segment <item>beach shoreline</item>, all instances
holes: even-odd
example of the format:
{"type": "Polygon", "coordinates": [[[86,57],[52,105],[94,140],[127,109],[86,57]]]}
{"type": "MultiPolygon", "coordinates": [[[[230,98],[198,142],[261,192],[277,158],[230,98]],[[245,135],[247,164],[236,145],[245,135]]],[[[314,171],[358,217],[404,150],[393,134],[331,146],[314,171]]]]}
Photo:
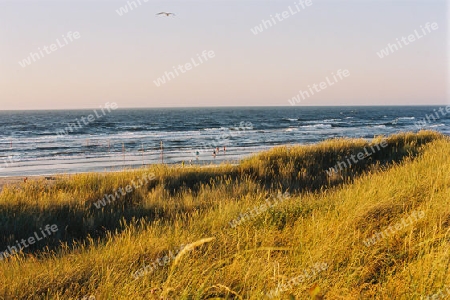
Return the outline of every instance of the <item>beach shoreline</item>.
{"type": "MultiPolygon", "coordinates": [[[[0,176],[0,194],[3,189],[6,185],[12,186],[16,186],[21,183],[28,182],[38,181],[43,180],[50,184],[54,183],[56,180],[67,177],[74,176],[82,174],[94,174],[105,175],[114,173],[118,173],[138,171],[142,171],[151,166],[161,165],[159,164],[147,164],[149,165],[132,168],[128,168],[117,170],[90,171],[82,172],[69,172],[65,173],[43,174],[38,175],[10,176],[0,176]]],[[[166,166],[180,168],[198,167],[203,168],[215,168],[225,164],[237,165],[235,161],[221,161],[220,163],[214,164],[181,164],[177,163],[171,164],[165,164],[166,166]]]]}

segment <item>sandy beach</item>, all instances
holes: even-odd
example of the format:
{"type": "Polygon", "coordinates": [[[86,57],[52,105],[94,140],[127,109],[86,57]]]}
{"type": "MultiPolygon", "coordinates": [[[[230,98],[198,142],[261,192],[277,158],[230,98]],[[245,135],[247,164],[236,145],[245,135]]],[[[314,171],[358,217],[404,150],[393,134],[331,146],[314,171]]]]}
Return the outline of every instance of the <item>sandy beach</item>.
{"type": "MultiPolygon", "coordinates": [[[[0,191],[4,189],[2,188],[6,185],[11,185],[19,183],[24,181],[24,177],[14,176],[10,177],[0,177],[0,191]]],[[[38,179],[44,177],[42,176],[32,176],[34,177],[29,177],[29,179],[38,179]]]]}
{"type": "Polygon", "coordinates": [[[60,177],[64,175],[55,176],[51,176],[37,175],[35,176],[16,176],[4,177],[0,177],[0,192],[3,190],[4,186],[9,185],[16,185],[24,182],[25,178],[27,178],[27,182],[32,181],[36,181],[44,179],[46,179],[46,181],[50,183],[55,181],[57,177],[60,177]]]}
{"type": "MultiPolygon", "coordinates": [[[[33,181],[37,181],[45,179],[47,183],[52,183],[59,178],[66,177],[70,177],[70,175],[75,175],[83,173],[96,173],[100,174],[115,173],[120,173],[124,171],[133,171],[141,169],[142,167],[138,168],[132,168],[119,170],[103,171],[83,172],[67,174],[43,175],[14,176],[10,176],[0,177],[0,192],[2,191],[4,186],[9,185],[16,185],[24,182],[26,177],[27,182],[33,181]]],[[[214,168],[220,166],[220,164],[208,164],[204,165],[188,164],[183,165],[181,164],[175,164],[171,165],[179,168],[200,167],[201,169],[206,168],[214,168]]],[[[231,162],[222,161],[223,163],[227,163],[233,165],[237,165],[236,161],[229,161],[231,162]]]]}

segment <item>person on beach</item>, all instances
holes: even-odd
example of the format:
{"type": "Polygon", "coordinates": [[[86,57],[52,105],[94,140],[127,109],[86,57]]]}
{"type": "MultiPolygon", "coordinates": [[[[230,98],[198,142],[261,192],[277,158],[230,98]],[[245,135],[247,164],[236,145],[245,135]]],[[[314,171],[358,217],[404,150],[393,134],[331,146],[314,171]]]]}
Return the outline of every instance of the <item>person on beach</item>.
{"type": "Polygon", "coordinates": [[[198,162],[199,156],[199,151],[196,151],[196,159],[198,162]]]}
{"type": "Polygon", "coordinates": [[[226,153],[226,147],[224,145],[223,150],[223,152],[226,153]]]}
{"type": "Polygon", "coordinates": [[[213,150],[213,156],[215,160],[216,157],[216,150],[213,150]]]}
{"type": "Polygon", "coordinates": [[[219,154],[219,147],[216,147],[216,153],[219,154]]]}

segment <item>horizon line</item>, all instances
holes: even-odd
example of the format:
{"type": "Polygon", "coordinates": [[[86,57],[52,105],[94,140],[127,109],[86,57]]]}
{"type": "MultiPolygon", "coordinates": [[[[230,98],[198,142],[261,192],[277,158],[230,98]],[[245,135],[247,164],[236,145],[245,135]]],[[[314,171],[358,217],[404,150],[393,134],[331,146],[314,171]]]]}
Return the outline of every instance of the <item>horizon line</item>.
{"type": "MultiPolygon", "coordinates": [[[[282,106],[271,105],[265,106],[190,106],[182,107],[184,106],[176,107],[119,107],[115,110],[140,109],[203,109],[226,108],[295,108],[300,108],[305,107],[309,108],[314,107],[415,107],[438,106],[450,106],[450,103],[443,103],[441,104],[421,104],[401,105],[397,104],[377,105],[313,105],[291,106],[286,105],[282,106]]],[[[63,108],[57,109],[47,108],[37,109],[0,109],[0,112],[25,111],[57,111],[80,110],[95,110],[101,108],[100,105],[99,107],[77,108],[63,108]]]]}

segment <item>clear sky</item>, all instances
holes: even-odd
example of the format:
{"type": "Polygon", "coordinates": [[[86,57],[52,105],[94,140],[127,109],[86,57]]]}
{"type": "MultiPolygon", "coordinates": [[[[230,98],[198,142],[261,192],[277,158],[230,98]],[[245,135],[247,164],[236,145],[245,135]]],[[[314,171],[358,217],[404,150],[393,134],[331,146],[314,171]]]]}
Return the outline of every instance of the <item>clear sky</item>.
{"type": "Polygon", "coordinates": [[[292,0],[263,1],[237,0],[179,1],[133,0],[138,5],[121,16],[116,12],[128,1],[93,1],[74,0],[42,1],[0,0],[0,110],[17,109],[51,109],[96,108],[108,102],[116,102],[120,108],[133,107],[246,106],[290,106],[288,100],[315,84],[322,82],[340,69],[349,71],[349,76],[301,101],[298,105],[419,105],[448,103],[448,4],[444,0],[398,1],[376,0],[339,1],[311,0],[312,5],[303,7],[292,0]],[[184,65],[193,60],[199,65],[158,86],[153,82],[179,65],[184,65]],[[403,38],[414,33],[415,29],[422,36],[381,58],[376,53],[403,38]],[[28,55],[58,42],[64,47],[59,47],[33,62],[28,55]],[[255,35],[251,29],[270,19],[271,14],[277,23],[255,35]],[[205,51],[214,51],[214,57],[200,64],[197,55],[205,51]],[[65,44],[61,38],[69,33],[79,32],[79,38],[65,44]],[[427,23],[437,22],[438,28],[424,35],[422,30],[427,23]],[[290,5],[295,14],[288,12],[285,19],[278,21],[274,15],[287,11],[290,5]],[[161,11],[177,13],[175,17],[154,16],[161,11]],[[28,57],[31,63],[24,68],[19,63],[28,57]]]}

